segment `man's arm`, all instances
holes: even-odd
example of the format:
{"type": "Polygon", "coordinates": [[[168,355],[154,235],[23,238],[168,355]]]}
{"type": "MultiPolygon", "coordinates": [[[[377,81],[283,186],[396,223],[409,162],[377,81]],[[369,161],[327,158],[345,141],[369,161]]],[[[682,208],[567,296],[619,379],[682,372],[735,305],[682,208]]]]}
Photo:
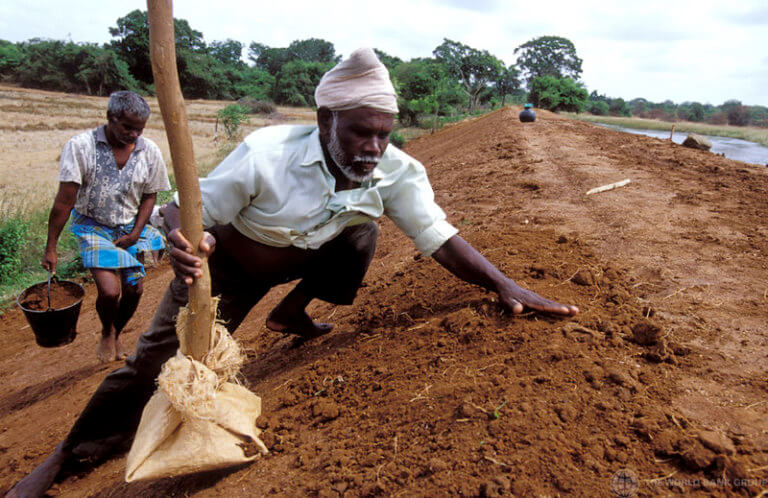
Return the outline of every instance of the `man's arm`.
{"type": "MultiPolygon", "coordinates": [[[[164,227],[170,247],[169,254],[172,266],[177,277],[181,278],[190,286],[194,279],[202,276],[202,259],[195,255],[191,243],[185,238],[180,229],[181,223],[180,210],[174,201],[166,205],[163,217],[164,221],[164,227]]],[[[200,242],[199,247],[200,251],[208,258],[215,249],[216,239],[208,232],[203,232],[203,237],[200,242]]]]}
{"type": "Polygon", "coordinates": [[[113,243],[118,247],[125,249],[129,248],[137,242],[152,212],[156,198],[156,193],[152,193],[150,194],[144,194],[141,199],[139,206],[138,213],[135,220],[134,225],[130,233],[120,237],[113,243]]]}
{"type": "Polygon", "coordinates": [[[50,272],[55,273],[57,264],[57,245],[60,234],[69,217],[71,211],[76,201],[79,184],[72,182],[61,182],[57,193],[49,216],[47,241],[43,258],[41,262],[42,267],[50,272]]]}
{"type": "Polygon", "coordinates": [[[467,282],[479,285],[498,294],[502,305],[516,314],[522,313],[525,308],[544,312],[570,316],[576,315],[579,311],[577,307],[569,305],[565,305],[546,299],[531,291],[523,288],[507,277],[461,237],[455,235],[449,239],[432,255],[434,259],[449,271],[459,278],[467,282]]]}

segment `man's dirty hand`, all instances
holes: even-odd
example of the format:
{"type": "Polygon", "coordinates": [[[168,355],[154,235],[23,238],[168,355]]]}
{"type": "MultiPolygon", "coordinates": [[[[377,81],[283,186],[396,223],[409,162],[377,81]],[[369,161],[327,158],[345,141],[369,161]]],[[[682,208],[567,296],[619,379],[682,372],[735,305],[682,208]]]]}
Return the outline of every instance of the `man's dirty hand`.
{"type": "Polygon", "coordinates": [[[510,280],[507,285],[502,286],[499,290],[499,298],[502,305],[515,314],[519,314],[528,309],[546,313],[567,316],[573,316],[579,313],[579,309],[575,306],[562,304],[545,298],[532,291],[522,288],[514,282],[510,280]]]}

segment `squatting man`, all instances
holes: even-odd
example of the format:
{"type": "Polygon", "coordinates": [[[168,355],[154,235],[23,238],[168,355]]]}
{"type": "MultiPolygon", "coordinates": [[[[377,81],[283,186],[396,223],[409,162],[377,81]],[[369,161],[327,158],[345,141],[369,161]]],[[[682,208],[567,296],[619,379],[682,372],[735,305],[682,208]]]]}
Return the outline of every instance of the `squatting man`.
{"type": "MultiPolygon", "coordinates": [[[[313,322],[305,308],[314,298],[342,306],[352,304],[373,256],[379,228],[373,220],[386,213],[425,255],[430,256],[459,278],[496,292],[503,307],[520,314],[525,308],[565,316],[578,314],[578,308],[548,300],[510,280],[461,238],[436,203],[423,165],[388,143],[397,110],[396,96],[387,71],[370,49],[359,49],[324,75],[315,92],[318,126],[272,126],[255,131],[200,183],[203,202],[203,221],[208,230],[199,247],[209,258],[213,293],[220,296],[219,314],[229,330],[234,332],[253,306],[275,285],[297,279],[301,280],[268,315],[266,325],[271,330],[312,338],[327,334],[333,325],[313,322]]],[[[187,285],[202,275],[201,262],[180,232],[179,208],[173,203],[166,206],[165,222],[171,247],[170,256],[176,276],[162,300],[148,331],[139,338],[136,353],[104,380],[70,432],[52,455],[11,491],[11,496],[39,496],[47,490],[64,464],[75,459],[98,458],[116,450],[121,441],[131,441],[139,422],[143,407],[155,390],[155,380],[163,363],[178,350],[174,319],[179,307],[187,303],[187,285]]]]}

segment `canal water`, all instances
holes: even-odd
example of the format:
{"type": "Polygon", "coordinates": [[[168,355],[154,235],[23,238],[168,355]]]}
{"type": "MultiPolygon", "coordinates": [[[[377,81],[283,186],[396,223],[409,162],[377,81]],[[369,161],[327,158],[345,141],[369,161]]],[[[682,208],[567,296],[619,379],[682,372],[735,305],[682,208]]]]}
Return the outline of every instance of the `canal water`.
{"type": "MultiPolygon", "coordinates": [[[[734,138],[715,136],[703,135],[712,142],[713,145],[710,151],[716,154],[724,154],[727,158],[753,164],[764,165],[768,165],[768,147],[763,146],[752,142],[734,138]]],[[[594,123],[601,126],[629,133],[643,135],[665,139],[669,139],[670,131],[638,129],[633,129],[601,123],[594,123]]],[[[675,132],[673,138],[674,143],[681,144],[690,132],[675,132]]]]}

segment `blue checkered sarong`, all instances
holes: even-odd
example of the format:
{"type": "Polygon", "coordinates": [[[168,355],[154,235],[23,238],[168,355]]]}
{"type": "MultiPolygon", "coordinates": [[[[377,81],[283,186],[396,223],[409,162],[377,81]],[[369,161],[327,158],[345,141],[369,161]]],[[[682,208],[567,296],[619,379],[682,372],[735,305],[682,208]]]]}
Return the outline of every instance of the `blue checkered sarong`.
{"type": "Polygon", "coordinates": [[[155,228],[149,225],[145,226],[137,243],[127,249],[123,249],[114,245],[114,241],[120,237],[129,233],[133,227],[133,222],[115,227],[107,227],[88,217],[72,209],[70,231],[78,238],[81,257],[84,268],[97,268],[121,270],[124,280],[131,285],[136,285],[146,274],[143,264],[137,259],[138,253],[148,251],[164,249],[165,245],[161,233],[155,228]]]}

